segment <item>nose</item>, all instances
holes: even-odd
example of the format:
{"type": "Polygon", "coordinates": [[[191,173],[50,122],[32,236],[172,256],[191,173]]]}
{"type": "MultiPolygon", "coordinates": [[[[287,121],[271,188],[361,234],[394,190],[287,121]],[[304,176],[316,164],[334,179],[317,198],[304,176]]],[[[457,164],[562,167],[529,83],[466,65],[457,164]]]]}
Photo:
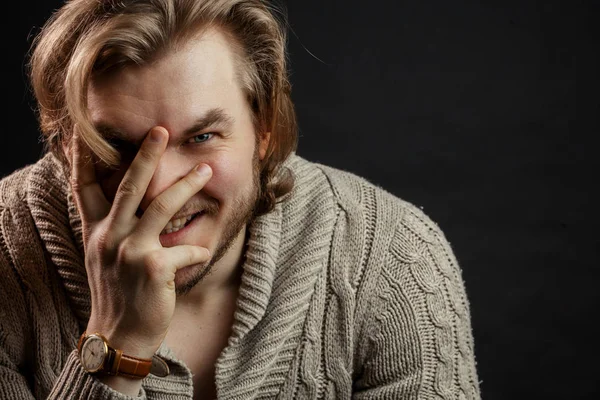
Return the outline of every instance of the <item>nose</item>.
{"type": "Polygon", "coordinates": [[[141,210],[146,210],[150,205],[154,199],[185,176],[194,168],[196,164],[192,162],[187,162],[185,157],[173,149],[167,147],[160,160],[143,198],[140,204],[141,210]]]}

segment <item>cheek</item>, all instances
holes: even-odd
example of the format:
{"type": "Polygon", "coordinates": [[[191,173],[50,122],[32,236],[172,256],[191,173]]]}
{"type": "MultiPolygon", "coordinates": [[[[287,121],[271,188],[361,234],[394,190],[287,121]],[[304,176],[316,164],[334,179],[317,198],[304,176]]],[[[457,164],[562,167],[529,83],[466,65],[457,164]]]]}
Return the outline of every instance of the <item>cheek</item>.
{"type": "Polygon", "coordinates": [[[223,200],[229,197],[233,197],[237,194],[246,193],[248,186],[252,185],[252,159],[247,160],[243,158],[227,156],[217,156],[205,161],[212,169],[213,173],[212,177],[202,191],[208,195],[217,199],[223,200]]]}

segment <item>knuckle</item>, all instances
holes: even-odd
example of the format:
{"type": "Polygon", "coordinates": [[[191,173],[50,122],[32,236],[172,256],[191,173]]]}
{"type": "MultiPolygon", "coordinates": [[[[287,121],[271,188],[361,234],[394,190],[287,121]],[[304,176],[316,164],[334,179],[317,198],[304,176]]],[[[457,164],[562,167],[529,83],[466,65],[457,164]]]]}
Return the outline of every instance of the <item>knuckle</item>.
{"type": "Polygon", "coordinates": [[[138,156],[143,160],[141,161],[150,162],[155,158],[155,153],[150,146],[143,146],[138,150],[138,156]]]}
{"type": "Polygon", "coordinates": [[[143,262],[147,276],[152,279],[160,275],[163,269],[163,261],[161,256],[157,253],[147,253],[143,258],[143,262]]]}
{"type": "Polygon", "coordinates": [[[122,195],[131,196],[135,196],[141,193],[141,189],[134,181],[127,179],[125,179],[120,183],[119,188],[119,193],[122,195]]]}
{"type": "Polygon", "coordinates": [[[118,257],[119,261],[124,264],[130,264],[134,263],[136,256],[135,251],[135,247],[130,240],[125,239],[120,242],[117,249],[118,257]]]}
{"type": "Polygon", "coordinates": [[[70,180],[70,184],[72,192],[77,195],[81,194],[83,191],[86,185],[83,184],[79,178],[73,177],[70,180]]]}
{"type": "Polygon", "coordinates": [[[210,257],[209,251],[205,248],[201,247],[197,248],[196,247],[196,251],[197,257],[204,261],[208,260],[210,257]]]}
{"type": "Polygon", "coordinates": [[[155,213],[159,215],[161,215],[168,214],[170,210],[169,203],[169,201],[163,197],[158,196],[152,203],[152,207],[155,213]]]}
{"type": "Polygon", "coordinates": [[[188,248],[186,256],[187,260],[187,265],[191,265],[191,264],[195,263],[198,258],[201,257],[200,251],[197,249],[192,248],[188,248]]]}
{"type": "Polygon", "coordinates": [[[76,177],[72,176],[69,180],[70,185],[73,191],[78,192],[81,186],[78,179],[76,177]]]}
{"type": "Polygon", "coordinates": [[[188,176],[183,179],[182,185],[183,184],[186,191],[193,191],[197,190],[200,185],[202,184],[202,181],[195,178],[193,178],[188,176]]]}
{"type": "Polygon", "coordinates": [[[97,235],[97,240],[98,247],[101,251],[108,252],[112,252],[118,246],[116,242],[108,229],[100,229],[97,235]]]}

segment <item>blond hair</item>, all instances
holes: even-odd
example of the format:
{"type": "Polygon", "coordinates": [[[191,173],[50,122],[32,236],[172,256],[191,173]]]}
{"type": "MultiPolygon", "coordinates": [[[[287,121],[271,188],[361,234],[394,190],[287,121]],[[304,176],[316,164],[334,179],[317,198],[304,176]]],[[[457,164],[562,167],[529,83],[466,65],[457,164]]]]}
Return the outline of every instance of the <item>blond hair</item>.
{"type": "Polygon", "coordinates": [[[230,39],[237,57],[237,74],[251,110],[257,135],[270,132],[270,140],[266,155],[260,166],[260,191],[256,214],[262,214],[271,210],[278,198],[291,190],[293,183],[290,173],[278,174],[282,163],[297,147],[297,125],[295,112],[290,96],[291,88],[286,67],[286,50],[285,17],[276,8],[258,0],[71,0],[53,14],[34,41],[29,65],[32,88],[38,103],[38,118],[45,141],[46,150],[52,152],[64,165],[69,164],[62,145],[68,145],[72,137],[73,126],[77,124],[81,137],[99,159],[112,167],[120,163],[119,154],[92,125],[87,108],[87,90],[92,77],[130,64],[143,65],[150,63],[209,27],[221,27],[230,39]]]}

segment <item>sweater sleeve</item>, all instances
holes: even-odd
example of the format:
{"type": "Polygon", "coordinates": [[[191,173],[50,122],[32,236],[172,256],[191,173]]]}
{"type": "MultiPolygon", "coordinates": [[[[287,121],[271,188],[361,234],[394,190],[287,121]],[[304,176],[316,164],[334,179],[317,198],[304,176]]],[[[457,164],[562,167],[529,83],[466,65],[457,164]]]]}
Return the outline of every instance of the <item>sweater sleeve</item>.
{"type": "Polygon", "coordinates": [[[419,210],[412,205],[396,228],[372,297],[370,322],[364,329],[360,339],[360,377],[355,383],[353,399],[481,399],[476,369],[469,306],[459,266],[451,247],[440,228],[419,210]]]}
{"type": "MultiPolygon", "coordinates": [[[[86,372],[81,365],[75,348],[65,360],[48,359],[50,354],[60,354],[59,332],[55,332],[48,322],[50,316],[41,312],[40,299],[52,297],[42,295],[51,289],[33,276],[27,275],[13,264],[5,238],[5,225],[0,223],[0,281],[0,400],[29,399],[91,399],[118,400],[147,399],[143,387],[136,398],[128,396],[114,390],[86,372]],[[35,335],[36,330],[47,331],[35,335]]],[[[0,209],[0,220],[5,221],[7,209],[0,209]]],[[[45,310],[53,309],[46,306],[45,310]]]]}
{"type": "MultiPolygon", "coordinates": [[[[118,392],[105,385],[85,372],[81,366],[78,359],[75,349],[70,355],[50,394],[46,399],[50,400],[55,399],[92,399],[115,400],[136,400],[147,399],[144,390],[142,387],[139,397],[131,397],[118,392]]],[[[27,376],[20,373],[18,369],[10,359],[4,348],[0,348],[0,399],[12,400],[13,399],[36,399],[29,387],[27,376]]]]}
{"type": "MultiPolygon", "coordinates": [[[[26,377],[20,373],[12,361],[9,355],[4,347],[0,347],[0,399],[21,399],[25,400],[34,399],[33,395],[29,389],[26,377]]],[[[7,332],[0,332],[0,336],[4,338],[7,332]]]]}
{"type": "Polygon", "coordinates": [[[138,397],[132,397],[116,391],[110,387],[104,384],[84,370],[80,363],[77,350],[73,350],[69,356],[65,365],[61,373],[55,383],[53,389],[47,400],[70,399],[88,399],[111,400],[144,400],[147,398],[143,386],[140,390],[138,397]]]}

